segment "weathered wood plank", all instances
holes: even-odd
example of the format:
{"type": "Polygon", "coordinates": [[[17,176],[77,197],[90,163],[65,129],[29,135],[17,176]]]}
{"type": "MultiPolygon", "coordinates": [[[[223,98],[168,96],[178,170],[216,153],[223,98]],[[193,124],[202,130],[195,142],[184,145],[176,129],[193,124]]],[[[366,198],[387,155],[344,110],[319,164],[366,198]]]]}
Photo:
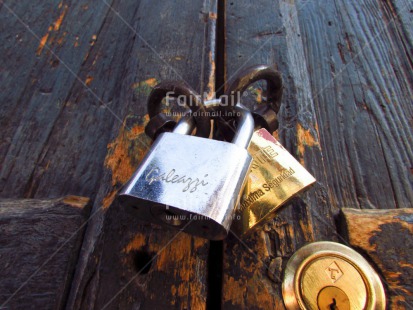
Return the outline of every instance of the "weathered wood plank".
{"type": "Polygon", "coordinates": [[[389,0],[384,2],[384,5],[387,5],[388,9],[395,20],[397,26],[395,29],[400,40],[404,44],[405,53],[409,55],[410,61],[412,63],[413,55],[413,20],[412,16],[413,12],[413,3],[408,0],[389,0]]]}
{"type": "MultiPolygon", "coordinates": [[[[104,2],[72,1],[49,3],[39,1],[35,2],[4,3],[1,12],[5,31],[1,34],[7,44],[2,45],[2,72],[8,76],[1,82],[2,104],[1,109],[4,132],[1,148],[1,197],[57,197],[70,193],[74,193],[94,198],[102,171],[102,167],[113,121],[119,122],[109,109],[115,109],[111,101],[119,83],[119,73],[122,68],[122,56],[133,36],[128,28],[120,22],[113,24],[110,32],[106,34],[104,48],[97,43],[100,32],[104,27],[105,17],[110,10],[104,2]],[[106,87],[96,87],[93,82],[97,84],[106,87]],[[117,40],[120,34],[122,39],[117,40]],[[92,87],[88,89],[86,84],[92,87]]],[[[134,12],[131,8],[126,12],[134,12]]]]}
{"type": "MultiPolygon", "coordinates": [[[[147,309],[173,307],[180,309],[205,309],[207,293],[206,265],[208,256],[209,243],[205,240],[192,237],[174,230],[167,230],[146,224],[127,214],[114,200],[117,190],[127,181],[150,146],[150,141],[143,132],[147,117],[146,100],[151,89],[157,82],[168,79],[176,79],[185,81],[199,92],[207,92],[210,96],[214,89],[214,78],[216,1],[187,1],[183,3],[140,1],[134,16],[130,18],[131,29],[127,30],[134,34],[130,50],[122,56],[125,61],[118,92],[114,98],[122,123],[115,122],[111,130],[111,140],[104,163],[104,169],[93,210],[98,212],[88,227],[87,240],[82,250],[81,261],[72,288],[71,296],[67,308],[120,308],[124,309],[133,308],[147,309]],[[150,268],[145,267],[146,263],[150,263],[150,268]]],[[[119,4],[119,16],[128,16],[128,8],[119,4]]],[[[110,14],[112,20],[120,19],[110,14]]]]}
{"type": "Polygon", "coordinates": [[[411,168],[413,160],[412,140],[413,90],[412,64],[400,34],[399,21],[387,8],[382,1],[365,1],[356,3],[348,1],[335,1],[335,6],[327,6],[320,1],[310,2],[302,2],[296,5],[304,7],[299,12],[300,29],[305,43],[305,53],[309,72],[311,73],[311,90],[313,94],[319,126],[321,145],[324,154],[331,200],[334,205],[340,207],[344,206],[357,208],[410,207],[413,199],[413,193],[411,168]]]}
{"type": "Polygon", "coordinates": [[[413,209],[381,210],[362,210],[343,208],[340,217],[342,224],[342,233],[350,245],[366,255],[374,264],[382,276],[383,283],[387,290],[388,309],[412,309],[413,303],[413,209]]]}
{"type": "Polygon", "coordinates": [[[180,234],[168,249],[161,251],[174,235],[174,231],[166,232],[138,222],[132,217],[126,217],[118,205],[109,208],[120,186],[128,179],[150,145],[150,141],[142,131],[146,122],[146,99],[151,89],[157,82],[168,79],[183,80],[199,92],[205,92],[211,97],[215,86],[215,43],[216,1],[187,1],[180,4],[148,1],[69,1],[47,3],[43,1],[3,2],[0,9],[2,33],[0,84],[2,138],[0,144],[0,192],[2,197],[57,197],[70,193],[91,197],[95,203],[67,308],[88,308],[105,305],[113,297],[117,297],[108,307],[115,307],[121,298],[124,307],[174,304],[178,308],[204,308],[206,300],[206,262],[208,255],[208,242],[180,234]],[[138,277],[119,295],[115,295],[131,278],[136,276],[135,253],[145,262],[145,256],[155,257],[149,273],[138,277]],[[182,274],[176,273],[171,262],[163,258],[166,254],[177,258],[182,274]],[[154,297],[159,290],[169,293],[161,297],[154,297]],[[143,286],[138,281],[152,279],[143,286]],[[119,252],[113,253],[114,241],[119,252]]]}
{"type": "MultiPolygon", "coordinates": [[[[132,216],[121,211],[121,207],[117,204],[112,204],[106,215],[104,242],[99,264],[91,281],[96,281],[94,288],[88,287],[86,292],[90,297],[92,288],[96,290],[96,299],[94,304],[97,309],[170,309],[204,309],[206,304],[207,288],[207,272],[206,258],[208,257],[209,243],[199,238],[193,238],[186,234],[174,230],[160,228],[156,226],[145,226],[137,219],[132,216]]],[[[87,303],[83,300],[81,308],[88,307],[87,303]]]]}
{"type": "MultiPolygon", "coordinates": [[[[335,5],[325,5],[325,1],[262,1],[252,3],[245,1],[227,1],[227,35],[226,50],[228,80],[243,66],[261,63],[274,64],[283,75],[285,87],[283,105],[280,114],[279,139],[304,165],[318,180],[317,186],[279,211],[259,232],[242,242],[233,236],[225,242],[223,304],[225,309],[254,309],[283,308],[281,293],[281,279],[285,263],[292,253],[307,242],[318,240],[338,240],[334,218],[342,206],[353,206],[359,208],[410,207],[413,194],[411,168],[413,162],[411,117],[412,82],[410,57],[400,40],[399,20],[387,27],[385,23],[391,20],[388,10],[378,1],[349,2],[335,1],[335,5]],[[375,44],[367,45],[374,38],[375,44]]],[[[251,92],[260,94],[261,90],[258,85],[251,92]]]]}
{"type": "Polygon", "coordinates": [[[0,309],[62,309],[66,302],[83,238],[85,227],[90,209],[87,207],[89,202],[88,198],[73,196],[69,196],[53,200],[38,200],[32,199],[16,200],[6,199],[0,200],[0,303],[0,309]]]}

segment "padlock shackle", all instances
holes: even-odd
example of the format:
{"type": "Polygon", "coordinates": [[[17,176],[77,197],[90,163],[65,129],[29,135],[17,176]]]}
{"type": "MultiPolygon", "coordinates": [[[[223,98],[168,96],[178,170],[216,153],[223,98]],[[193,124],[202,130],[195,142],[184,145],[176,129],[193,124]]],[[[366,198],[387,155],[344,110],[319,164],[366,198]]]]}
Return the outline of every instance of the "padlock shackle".
{"type": "MultiPolygon", "coordinates": [[[[239,102],[235,107],[235,111],[237,114],[237,128],[231,143],[243,148],[247,149],[248,147],[255,128],[254,119],[251,112],[244,106],[239,102]]],[[[189,113],[183,116],[179,121],[173,130],[173,133],[176,133],[186,135],[190,135],[194,129],[196,125],[193,116],[189,113]]],[[[209,112],[213,111],[218,105],[220,99],[213,99],[205,102],[206,107],[209,112]]]]}
{"type": "MultiPolygon", "coordinates": [[[[249,144],[255,128],[255,123],[254,118],[251,112],[245,106],[240,103],[237,103],[234,108],[235,111],[238,116],[237,119],[237,127],[234,131],[234,135],[232,141],[232,143],[237,145],[243,148],[248,148],[249,144]]],[[[205,107],[208,112],[216,111],[220,107],[221,99],[213,99],[204,102],[205,107]]]]}
{"type": "Polygon", "coordinates": [[[191,135],[191,134],[195,127],[195,123],[194,118],[191,114],[188,113],[183,116],[182,117],[177,124],[173,130],[173,133],[181,134],[186,135],[191,135]]]}
{"type": "Polygon", "coordinates": [[[267,83],[267,103],[277,114],[280,108],[283,88],[282,87],[282,78],[279,72],[270,66],[268,65],[255,65],[247,68],[237,75],[228,88],[225,94],[230,98],[231,106],[235,106],[238,102],[242,95],[245,90],[253,83],[260,80],[265,80],[267,83]]]}
{"type": "Polygon", "coordinates": [[[233,138],[232,143],[243,148],[247,149],[250,143],[254,130],[254,120],[252,115],[250,111],[243,106],[243,105],[239,103],[235,106],[235,110],[238,115],[237,122],[237,128],[235,134],[233,138]]]}
{"type": "Polygon", "coordinates": [[[205,100],[204,102],[205,110],[209,112],[218,110],[221,106],[222,102],[222,99],[220,98],[214,98],[216,99],[205,100]]]}
{"type": "Polygon", "coordinates": [[[153,88],[149,96],[147,105],[149,117],[152,119],[157,115],[162,112],[162,101],[167,95],[171,95],[173,97],[185,96],[187,101],[186,104],[191,110],[194,116],[197,129],[197,136],[203,137],[207,137],[210,135],[211,127],[210,119],[205,112],[205,108],[200,97],[193,89],[181,82],[175,81],[163,81],[153,88]]]}

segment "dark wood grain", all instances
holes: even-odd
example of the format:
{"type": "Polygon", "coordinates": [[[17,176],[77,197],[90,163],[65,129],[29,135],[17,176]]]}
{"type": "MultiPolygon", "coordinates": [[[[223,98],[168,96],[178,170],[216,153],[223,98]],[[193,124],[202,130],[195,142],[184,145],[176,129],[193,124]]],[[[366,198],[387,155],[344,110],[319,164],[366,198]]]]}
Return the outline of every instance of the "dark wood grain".
{"type": "Polygon", "coordinates": [[[107,5],[102,1],[95,3],[70,1],[49,3],[40,1],[36,2],[5,3],[1,9],[3,28],[10,30],[2,33],[2,42],[6,42],[2,47],[2,70],[7,76],[1,84],[2,104],[1,110],[4,132],[1,147],[1,197],[58,197],[69,192],[94,198],[102,172],[102,167],[112,124],[120,121],[108,109],[117,109],[112,101],[119,86],[119,74],[122,69],[122,61],[110,61],[110,57],[121,59],[133,35],[118,38],[119,33],[130,34],[129,30],[120,22],[114,27],[105,26],[113,31],[105,37],[107,44],[103,47],[97,42],[101,31],[104,27],[105,17],[109,12],[107,5]],[[100,83],[106,87],[97,87],[100,83]]]}
{"type": "Polygon", "coordinates": [[[83,238],[85,227],[90,209],[88,208],[89,198],[69,196],[63,198],[51,200],[25,199],[0,199],[0,309],[62,309],[66,302],[83,238]]]}
{"type": "Polygon", "coordinates": [[[381,276],[383,283],[387,290],[388,309],[411,309],[413,305],[413,254],[412,250],[413,246],[413,209],[377,210],[363,210],[344,208],[340,217],[342,225],[342,233],[350,245],[367,256],[374,265],[381,276]]]}
{"type": "MultiPolygon", "coordinates": [[[[390,10],[388,4],[378,1],[364,1],[356,3],[336,0],[332,6],[322,1],[305,1],[291,2],[262,0],[253,4],[246,1],[226,1],[226,39],[227,81],[242,67],[260,63],[273,64],[282,74],[284,81],[284,95],[280,118],[280,129],[276,135],[286,147],[317,179],[317,185],[269,218],[259,231],[247,239],[239,240],[235,235],[225,241],[223,296],[223,309],[284,309],[281,295],[281,281],[286,262],[293,252],[306,243],[318,240],[342,240],[336,230],[335,219],[341,207],[369,208],[410,207],[412,199],[412,107],[411,51],[404,42],[411,42],[405,30],[408,25],[390,10]]],[[[265,85],[256,84],[245,98],[259,100],[265,92],[265,85]]],[[[394,4],[401,12],[402,0],[394,4]]]]}
{"type": "Polygon", "coordinates": [[[58,197],[68,194],[88,196],[94,201],[92,213],[67,305],[68,309],[108,307],[145,308],[173,305],[178,308],[205,308],[207,292],[206,265],[209,242],[182,234],[163,250],[176,233],[149,226],[127,216],[116,203],[109,209],[120,186],[128,180],[152,142],[145,136],[143,129],[147,121],[146,99],[153,86],[166,79],[178,79],[211,98],[215,85],[215,45],[216,1],[187,1],[178,3],[145,1],[68,1],[63,2],[25,1],[17,3],[9,1],[2,2],[0,12],[1,34],[0,106],[2,135],[0,146],[0,197],[58,197]],[[148,274],[136,276],[148,257],[154,258],[148,274]]]}
{"type": "Polygon", "coordinates": [[[413,2],[406,0],[389,0],[384,2],[384,5],[387,6],[387,10],[391,13],[391,16],[395,18],[395,22],[397,26],[395,29],[398,33],[399,38],[404,47],[405,52],[409,55],[410,61],[412,63],[413,53],[413,21],[412,17],[413,11],[413,2]]]}
{"type": "MultiPolygon", "coordinates": [[[[411,146],[413,134],[412,125],[413,108],[412,101],[413,85],[411,53],[404,43],[408,38],[400,25],[401,21],[383,1],[365,1],[358,3],[336,1],[336,6],[326,6],[320,2],[304,2],[296,4],[305,7],[299,11],[300,30],[303,37],[307,64],[319,127],[321,144],[327,169],[330,199],[335,206],[342,207],[369,208],[410,207],[413,199],[412,175],[411,170],[413,155],[411,146]]],[[[409,10],[404,1],[393,1],[398,3],[400,10],[409,10]]]]}

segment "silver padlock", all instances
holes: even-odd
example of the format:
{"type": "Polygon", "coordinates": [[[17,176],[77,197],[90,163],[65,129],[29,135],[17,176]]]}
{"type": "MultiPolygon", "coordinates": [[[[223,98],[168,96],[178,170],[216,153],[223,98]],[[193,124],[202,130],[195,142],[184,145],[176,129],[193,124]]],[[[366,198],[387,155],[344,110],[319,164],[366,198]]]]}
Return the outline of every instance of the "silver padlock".
{"type": "Polygon", "coordinates": [[[119,195],[120,202],[126,207],[135,209],[137,216],[144,220],[177,228],[191,234],[213,240],[222,240],[227,236],[231,223],[251,166],[252,158],[247,150],[254,130],[254,121],[250,112],[242,107],[235,107],[235,111],[239,114],[237,132],[231,143],[198,137],[190,136],[195,126],[193,117],[186,117],[179,122],[172,133],[168,132],[160,134],[143,160],[134,175],[124,187],[119,195]]]}

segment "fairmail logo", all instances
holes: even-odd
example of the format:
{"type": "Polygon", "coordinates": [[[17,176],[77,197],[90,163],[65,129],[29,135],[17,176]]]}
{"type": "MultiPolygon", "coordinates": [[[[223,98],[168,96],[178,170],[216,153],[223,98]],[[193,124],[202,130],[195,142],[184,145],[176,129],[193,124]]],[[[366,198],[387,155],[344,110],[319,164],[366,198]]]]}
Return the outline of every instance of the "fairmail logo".
{"type": "MultiPolygon", "coordinates": [[[[232,96],[224,95],[220,96],[218,100],[214,100],[213,108],[209,108],[207,103],[206,105],[207,109],[203,109],[198,111],[195,111],[191,114],[196,117],[208,117],[215,118],[224,117],[229,118],[240,117],[241,113],[232,109],[225,109],[225,107],[230,107],[235,106],[237,102],[240,102],[241,94],[240,92],[234,92],[232,96]]],[[[165,100],[165,104],[168,108],[174,104],[182,108],[190,108],[194,106],[200,106],[209,101],[210,100],[206,100],[202,101],[201,95],[194,96],[178,95],[173,91],[169,91],[166,95],[165,100]]],[[[183,116],[184,112],[178,112],[168,112],[164,114],[171,116],[183,116]]],[[[210,98],[212,94],[204,93],[204,98],[210,98]]]]}

